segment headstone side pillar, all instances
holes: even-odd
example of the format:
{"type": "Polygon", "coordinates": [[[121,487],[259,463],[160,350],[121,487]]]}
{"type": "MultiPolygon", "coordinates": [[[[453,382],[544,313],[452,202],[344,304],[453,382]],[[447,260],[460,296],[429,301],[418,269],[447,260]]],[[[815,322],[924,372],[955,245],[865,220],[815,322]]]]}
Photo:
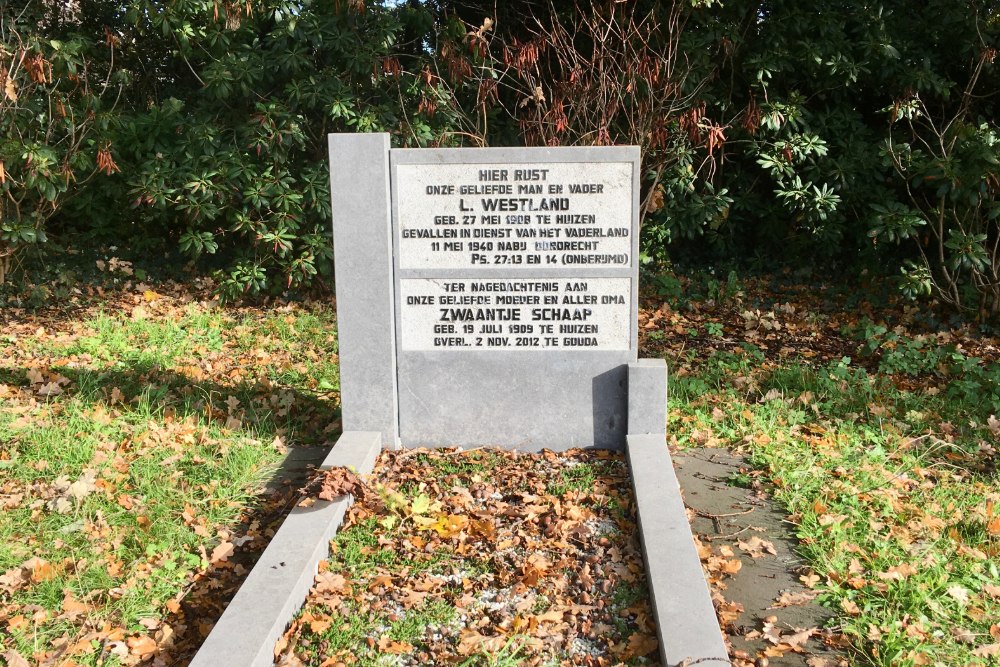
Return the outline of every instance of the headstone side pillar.
{"type": "Polygon", "coordinates": [[[388,133],[354,134],[329,134],[330,170],[341,382],[342,423],[344,431],[376,431],[381,433],[384,448],[397,448],[399,443],[394,294],[389,156],[390,142],[388,133]]]}

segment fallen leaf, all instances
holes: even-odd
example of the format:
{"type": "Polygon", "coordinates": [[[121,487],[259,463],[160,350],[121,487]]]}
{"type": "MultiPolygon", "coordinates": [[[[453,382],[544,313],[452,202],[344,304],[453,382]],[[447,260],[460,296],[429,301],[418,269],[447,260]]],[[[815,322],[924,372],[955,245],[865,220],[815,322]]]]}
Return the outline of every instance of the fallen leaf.
{"type": "Polygon", "coordinates": [[[408,642],[401,642],[393,641],[388,635],[384,635],[379,639],[378,646],[383,653],[394,654],[400,654],[413,652],[415,648],[413,645],[408,642]]]}
{"type": "Polygon", "coordinates": [[[958,642],[966,644],[974,644],[976,640],[976,634],[966,628],[956,627],[952,627],[950,631],[952,635],[958,642]]]}
{"type": "Polygon", "coordinates": [[[807,667],[839,667],[840,663],[837,659],[820,656],[814,656],[806,659],[806,663],[807,667]]]}
{"type": "Polygon", "coordinates": [[[349,582],[342,574],[327,571],[317,575],[315,581],[315,591],[320,594],[329,593],[344,593],[348,592],[349,586],[349,582]]]}
{"type": "Polygon", "coordinates": [[[469,523],[468,517],[461,515],[456,515],[451,514],[447,515],[442,515],[431,527],[442,537],[452,537],[459,534],[469,523]]]}
{"type": "Polygon", "coordinates": [[[948,587],[946,590],[947,594],[961,604],[967,604],[969,600],[969,590],[960,585],[956,584],[948,587]]]}
{"type": "Polygon", "coordinates": [[[226,541],[222,542],[214,548],[210,557],[210,562],[213,564],[217,564],[225,561],[235,552],[235,547],[231,542],[226,541]]]}
{"type": "Polygon", "coordinates": [[[21,567],[30,571],[30,578],[33,583],[40,583],[46,581],[55,577],[55,572],[53,567],[49,562],[37,557],[33,557],[23,563],[21,567]]]}
{"type": "Polygon", "coordinates": [[[820,581],[820,577],[814,573],[807,575],[803,575],[799,577],[800,580],[806,587],[811,589],[816,587],[816,586],[820,581]]]}
{"type": "Polygon", "coordinates": [[[658,645],[658,640],[654,635],[636,632],[632,634],[629,638],[624,652],[621,657],[623,661],[648,655],[657,649],[658,645]]]}
{"type": "Polygon", "coordinates": [[[1000,643],[992,643],[994,644],[983,645],[973,650],[972,655],[979,657],[991,657],[1000,655],[1000,643]]]}
{"type": "Polygon", "coordinates": [[[797,606],[807,604],[814,600],[819,593],[807,590],[805,591],[793,592],[787,591],[782,593],[775,601],[771,608],[782,608],[792,606],[797,606]]]}
{"type": "Polygon", "coordinates": [[[747,553],[753,558],[760,558],[765,556],[765,552],[772,555],[776,555],[776,550],[772,543],[757,536],[753,536],[750,540],[745,541],[741,540],[737,543],[738,547],[747,553]]]}
{"type": "Polygon", "coordinates": [[[856,603],[851,600],[845,598],[841,600],[841,606],[845,613],[851,616],[857,616],[861,615],[861,609],[856,603]]]}
{"type": "Polygon", "coordinates": [[[368,491],[366,486],[353,471],[345,467],[336,467],[326,470],[319,471],[302,492],[305,497],[315,497],[321,500],[332,501],[342,496],[351,495],[358,501],[363,501],[368,491]]]}
{"type": "Polygon", "coordinates": [[[479,652],[488,653],[495,653],[502,650],[507,638],[500,636],[492,637],[486,636],[468,628],[463,628],[460,636],[460,640],[456,649],[459,655],[468,656],[479,652]]]}
{"type": "Polygon", "coordinates": [[[127,644],[131,652],[141,657],[149,655],[155,652],[157,648],[155,640],[147,635],[136,635],[127,639],[127,644]]]}
{"type": "Polygon", "coordinates": [[[10,649],[5,652],[2,655],[8,667],[30,667],[29,662],[19,653],[15,649],[10,649]]]}
{"type": "Polygon", "coordinates": [[[64,593],[64,598],[62,604],[62,611],[71,615],[81,614],[90,611],[91,606],[74,598],[71,592],[67,590],[64,593]]]}

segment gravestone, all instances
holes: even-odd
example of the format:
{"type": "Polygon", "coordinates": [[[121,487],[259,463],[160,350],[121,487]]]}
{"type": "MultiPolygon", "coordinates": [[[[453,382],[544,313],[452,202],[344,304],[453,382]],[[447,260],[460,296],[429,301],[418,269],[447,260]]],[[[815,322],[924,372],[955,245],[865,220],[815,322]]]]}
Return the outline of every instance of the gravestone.
{"type": "Polygon", "coordinates": [[[334,236],[344,430],[381,431],[384,442],[405,446],[460,446],[497,445],[532,450],[588,446],[623,448],[628,429],[628,365],[637,361],[638,147],[390,149],[387,135],[330,135],[334,236]]]}

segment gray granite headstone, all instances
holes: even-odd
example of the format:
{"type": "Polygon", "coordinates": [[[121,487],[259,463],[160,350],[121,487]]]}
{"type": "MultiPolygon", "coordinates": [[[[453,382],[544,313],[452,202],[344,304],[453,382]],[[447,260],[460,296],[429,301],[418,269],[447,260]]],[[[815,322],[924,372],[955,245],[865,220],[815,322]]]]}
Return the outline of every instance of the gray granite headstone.
{"type": "Polygon", "coordinates": [[[368,135],[330,135],[341,364],[354,369],[354,397],[346,374],[342,385],[345,428],[383,431],[386,408],[396,410],[399,442],[404,446],[493,445],[522,448],[624,447],[628,421],[628,364],[637,361],[638,147],[439,149],[389,149],[387,138],[377,143],[368,135]],[[358,177],[359,165],[368,174],[380,159],[388,171],[391,209],[385,212],[381,178],[358,177]],[[384,229],[390,229],[391,257],[383,252],[384,229]],[[386,294],[391,294],[392,313],[385,313],[386,294]],[[394,353],[385,354],[389,340],[394,353]]]}

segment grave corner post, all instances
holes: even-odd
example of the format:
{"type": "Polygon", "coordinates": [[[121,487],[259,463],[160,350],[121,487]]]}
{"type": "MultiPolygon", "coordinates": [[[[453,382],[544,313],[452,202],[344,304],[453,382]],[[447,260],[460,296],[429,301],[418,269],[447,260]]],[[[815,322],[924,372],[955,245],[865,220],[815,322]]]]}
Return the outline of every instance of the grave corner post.
{"type": "Polygon", "coordinates": [[[642,358],[628,365],[628,423],[627,434],[632,435],[666,435],[668,370],[664,359],[642,358]]]}
{"type": "Polygon", "coordinates": [[[383,447],[393,449],[399,447],[392,236],[389,156],[390,141],[388,133],[328,134],[339,349],[340,358],[342,425],[344,431],[376,431],[382,434],[383,447]]]}

